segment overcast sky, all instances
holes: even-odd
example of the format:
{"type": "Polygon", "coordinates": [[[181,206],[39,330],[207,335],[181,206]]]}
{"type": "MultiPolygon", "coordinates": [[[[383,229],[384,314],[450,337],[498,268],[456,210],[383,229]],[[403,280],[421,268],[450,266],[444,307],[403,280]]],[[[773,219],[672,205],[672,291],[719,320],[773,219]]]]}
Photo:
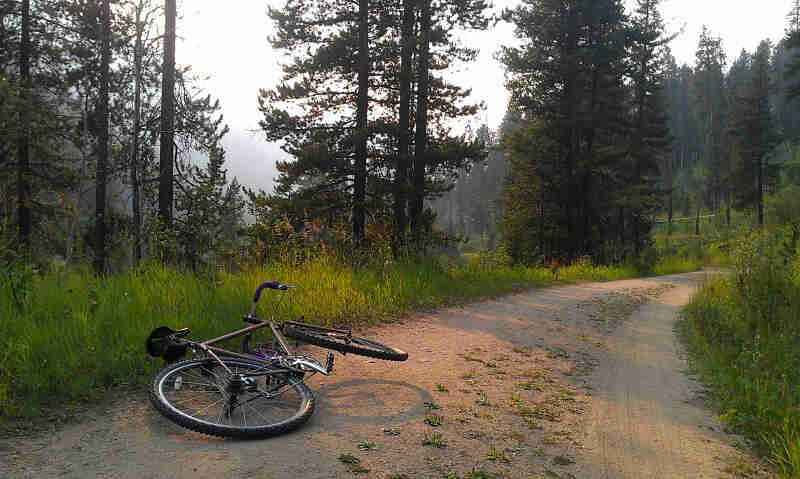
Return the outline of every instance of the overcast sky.
{"type": "MultiPolygon", "coordinates": [[[[191,65],[196,73],[212,77],[203,84],[209,92],[220,99],[225,119],[231,130],[225,142],[230,176],[236,176],[243,185],[271,190],[271,181],[276,174],[275,161],[286,157],[276,145],[267,143],[258,129],[259,114],[256,101],[258,89],[274,87],[280,75],[279,68],[280,56],[269,47],[267,37],[274,31],[266,15],[267,4],[281,5],[285,0],[183,0],[179,5],[179,39],[176,51],[177,63],[191,65]]],[[[670,32],[682,32],[670,45],[679,63],[693,64],[700,31],[704,23],[715,36],[721,37],[730,65],[742,49],[752,52],[762,39],[769,38],[775,43],[782,37],[792,0],[662,0],[661,11],[670,32]]],[[[485,102],[488,109],[472,122],[475,127],[487,121],[492,129],[498,126],[505,112],[508,96],[503,85],[504,75],[503,68],[493,57],[499,46],[513,42],[513,28],[506,24],[499,24],[490,31],[464,34],[463,40],[480,49],[478,61],[453,72],[451,79],[458,84],[472,89],[475,100],[485,102]]],[[[494,0],[496,10],[516,4],[516,0],[494,0]]],[[[627,6],[634,4],[635,0],[624,0],[627,6]]]]}

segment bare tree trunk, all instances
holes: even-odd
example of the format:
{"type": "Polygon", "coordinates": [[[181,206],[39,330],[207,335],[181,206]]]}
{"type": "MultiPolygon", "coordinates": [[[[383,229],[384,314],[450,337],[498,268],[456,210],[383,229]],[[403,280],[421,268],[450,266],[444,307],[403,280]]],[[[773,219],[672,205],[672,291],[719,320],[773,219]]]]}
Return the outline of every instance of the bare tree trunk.
{"type": "Polygon", "coordinates": [[[110,0],[103,0],[101,48],[101,80],[98,104],[99,128],[97,151],[96,194],[95,229],[95,248],[94,269],[97,274],[104,274],[106,264],[106,228],[105,215],[106,197],[107,167],[109,148],[109,113],[108,109],[109,97],[110,67],[110,0]]]}
{"type": "Polygon", "coordinates": [[[758,168],[757,179],[758,183],[757,187],[758,217],[758,225],[763,227],[764,219],[763,190],[764,188],[762,158],[759,158],[756,163],[758,168]]]}
{"type": "Polygon", "coordinates": [[[410,206],[411,226],[415,242],[419,245],[422,238],[422,215],[424,206],[426,153],[428,140],[427,133],[427,105],[429,89],[429,65],[430,61],[429,54],[431,19],[430,0],[421,0],[421,18],[420,30],[421,38],[418,56],[418,78],[415,139],[415,153],[413,169],[413,198],[410,206]]]}
{"type": "Polygon", "coordinates": [[[368,30],[368,0],[359,0],[359,52],[358,89],[356,129],[356,153],[354,173],[353,230],[355,245],[361,245],[365,236],[365,200],[366,178],[367,143],[368,82],[369,71],[368,30]]]}
{"type": "Polygon", "coordinates": [[[30,196],[29,171],[30,167],[29,146],[29,125],[28,114],[31,82],[30,73],[30,52],[31,48],[30,35],[30,0],[23,0],[21,8],[22,19],[21,30],[21,39],[19,57],[20,76],[22,85],[20,97],[18,116],[19,120],[17,142],[17,198],[19,237],[21,245],[26,248],[30,246],[32,225],[32,221],[30,205],[30,196]]]}
{"type": "Polygon", "coordinates": [[[668,192],[668,227],[667,231],[668,237],[672,232],[673,223],[672,225],[674,205],[673,198],[674,186],[673,167],[673,163],[670,159],[667,164],[668,182],[669,187],[668,192]]]}
{"type": "Polygon", "coordinates": [[[700,234],[700,220],[701,204],[702,204],[699,198],[698,199],[696,207],[696,215],[695,230],[695,234],[699,236],[700,234]]]}
{"type": "Polygon", "coordinates": [[[407,188],[408,163],[410,135],[409,134],[411,74],[411,59],[413,47],[414,7],[415,0],[404,0],[404,8],[401,41],[400,101],[399,112],[398,155],[394,188],[394,203],[395,235],[393,247],[395,258],[400,255],[404,246],[407,221],[406,212],[407,198],[406,194],[407,188]]]}
{"type": "MultiPolygon", "coordinates": [[[[68,236],[66,246],[65,264],[71,264],[74,252],[74,239],[80,217],[80,208],[82,196],[82,180],[87,177],[87,168],[88,158],[91,156],[92,152],[81,149],[81,162],[80,179],[77,183],[74,200],[72,205],[71,218],[69,219],[68,236]]],[[[82,124],[83,122],[83,137],[88,138],[89,132],[88,127],[89,119],[89,96],[87,92],[83,99],[82,124]]]]}
{"type": "Polygon", "coordinates": [[[141,97],[142,32],[143,25],[141,20],[142,10],[144,5],[141,1],[137,6],[136,31],[136,41],[134,57],[135,80],[134,105],[134,123],[132,139],[130,172],[131,176],[132,194],[132,202],[134,229],[134,266],[140,262],[142,256],[141,239],[141,222],[139,172],[138,169],[141,97]]]}
{"type": "Polygon", "coordinates": [[[174,135],[174,117],[175,103],[174,99],[175,79],[175,49],[176,27],[176,0],[165,0],[165,18],[164,51],[162,77],[160,155],[159,214],[165,226],[169,227],[172,222],[173,194],[173,166],[174,155],[173,151],[174,135]]]}

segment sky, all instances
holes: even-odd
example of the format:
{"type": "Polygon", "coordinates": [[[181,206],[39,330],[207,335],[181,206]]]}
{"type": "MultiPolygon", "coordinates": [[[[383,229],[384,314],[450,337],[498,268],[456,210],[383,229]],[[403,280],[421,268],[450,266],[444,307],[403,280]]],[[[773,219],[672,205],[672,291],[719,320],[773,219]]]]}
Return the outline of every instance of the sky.
{"type": "MultiPolygon", "coordinates": [[[[179,12],[176,60],[179,65],[190,65],[196,74],[210,77],[201,84],[213,96],[219,98],[230,132],[224,141],[229,178],[236,176],[241,184],[250,188],[272,190],[272,180],[277,174],[275,161],[288,158],[276,144],[267,143],[258,127],[257,97],[259,88],[273,88],[279,80],[281,55],[271,49],[267,39],[274,30],[266,14],[267,5],[280,6],[285,0],[183,0],[178,3],[179,12]]],[[[743,49],[753,52],[761,40],[768,38],[775,44],[783,35],[792,0],[662,0],[660,9],[669,33],[680,33],[670,46],[679,64],[694,65],[694,55],[702,26],[706,25],[713,35],[721,38],[730,65],[743,49]]],[[[465,42],[480,49],[477,61],[469,65],[459,65],[449,78],[460,86],[472,89],[473,100],[486,103],[487,109],[471,122],[473,129],[485,122],[492,128],[498,128],[506,109],[508,94],[504,87],[504,67],[493,58],[501,46],[514,43],[513,26],[501,23],[487,31],[464,33],[459,37],[465,42]]],[[[517,4],[517,0],[494,0],[495,11],[517,4]]],[[[631,8],[636,0],[624,0],[627,8],[631,8]]]]}

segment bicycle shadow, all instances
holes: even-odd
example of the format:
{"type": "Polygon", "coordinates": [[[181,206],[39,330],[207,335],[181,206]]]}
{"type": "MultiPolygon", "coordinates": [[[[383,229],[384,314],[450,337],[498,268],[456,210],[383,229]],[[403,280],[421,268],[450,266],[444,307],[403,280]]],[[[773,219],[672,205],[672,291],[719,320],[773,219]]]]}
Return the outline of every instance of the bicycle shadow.
{"type": "Polygon", "coordinates": [[[353,379],[325,386],[314,390],[318,403],[318,408],[314,415],[320,419],[331,417],[344,423],[354,424],[377,425],[405,421],[424,416],[426,411],[425,402],[433,400],[428,392],[407,382],[377,379],[353,379]]]}

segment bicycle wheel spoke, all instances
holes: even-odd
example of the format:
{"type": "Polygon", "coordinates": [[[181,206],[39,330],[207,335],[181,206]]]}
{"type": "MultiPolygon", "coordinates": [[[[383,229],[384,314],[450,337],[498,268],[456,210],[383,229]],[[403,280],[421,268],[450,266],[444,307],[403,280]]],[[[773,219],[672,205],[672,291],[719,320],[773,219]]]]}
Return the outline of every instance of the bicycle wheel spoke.
{"type": "Polygon", "coordinates": [[[156,377],[151,398],[162,413],[182,426],[202,432],[225,436],[249,437],[276,434],[298,426],[308,420],[314,408],[313,396],[301,380],[288,376],[284,370],[271,371],[263,363],[226,357],[220,359],[227,369],[225,373],[218,367],[216,373],[211,371],[206,360],[189,360],[170,366],[156,377]],[[275,387],[274,391],[266,390],[275,387]]]}

